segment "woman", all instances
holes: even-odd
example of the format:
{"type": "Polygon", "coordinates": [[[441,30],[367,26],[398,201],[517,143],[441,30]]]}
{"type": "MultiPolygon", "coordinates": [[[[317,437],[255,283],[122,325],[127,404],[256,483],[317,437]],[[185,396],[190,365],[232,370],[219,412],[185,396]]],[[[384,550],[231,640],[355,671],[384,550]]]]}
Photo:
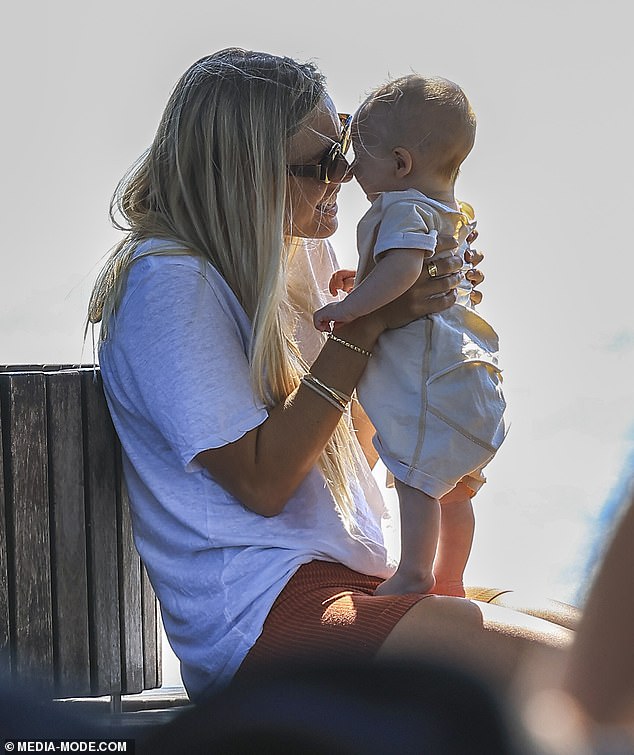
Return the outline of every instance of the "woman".
{"type": "Polygon", "coordinates": [[[102,271],[90,302],[89,321],[101,321],[100,363],[110,410],[122,444],[136,542],[161,604],[166,631],[181,664],[183,679],[192,699],[200,699],[241,671],[301,657],[346,658],[441,652],[471,663],[485,662],[495,676],[508,677],[524,647],[564,642],[563,631],[546,623],[446,596],[372,596],[374,588],[392,573],[379,527],[384,508],[347,420],[350,397],[382,332],[453,304],[461,262],[456,256],[438,262],[434,279],[426,272],[416,286],[392,305],[340,328],[325,342],[308,324],[335,265],[325,241],[337,228],[337,194],[351,176],[343,156],[341,123],[315,66],[265,54],[230,48],[198,61],[182,77],[171,96],[151,147],[122,182],[115,197],[128,231],[102,271]]]}

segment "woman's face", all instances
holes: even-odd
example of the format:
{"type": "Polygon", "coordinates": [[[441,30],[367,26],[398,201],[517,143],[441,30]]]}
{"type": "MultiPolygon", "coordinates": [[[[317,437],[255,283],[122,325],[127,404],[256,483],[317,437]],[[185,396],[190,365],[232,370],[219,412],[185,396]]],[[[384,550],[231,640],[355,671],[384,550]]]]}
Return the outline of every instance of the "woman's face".
{"type": "MultiPolygon", "coordinates": [[[[327,238],[334,233],[338,226],[337,211],[337,196],[341,187],[341,183],[326,183],[315,178],[292,176],[288,175],[288,196],[290,219],[290,228],[286,230],[290,235],[306,238],[327,238]]],[[[293,165],[310,165],[319,163],[327,152],[340,137],[341,129],[339,118],[330,97],[326,97],[306,122],[304,126],[290,141],[288,164],[293,165]]],[[[349,173],[343,181],[349,181],[353,176],[349,173]]]]}

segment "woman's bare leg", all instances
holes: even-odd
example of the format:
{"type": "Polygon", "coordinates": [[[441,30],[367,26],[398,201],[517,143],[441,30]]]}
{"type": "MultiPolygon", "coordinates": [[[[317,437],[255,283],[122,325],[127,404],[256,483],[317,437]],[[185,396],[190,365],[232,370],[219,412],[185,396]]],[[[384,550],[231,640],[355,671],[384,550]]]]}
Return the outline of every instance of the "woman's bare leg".
{"type": "Polygon", "coordinates": [[[546,621],[498,606],[471,602],[466,599],[433,595],[424,598],[412,607],[396,625],[383,644],[377,656],[378,660],[406,658],[431,658],[444,660],[470,670],[497,683],[509,684],[514,678],[519,666],[528,658],[554,656],[559,657],[572,638],[571,631],[546,621]]]}

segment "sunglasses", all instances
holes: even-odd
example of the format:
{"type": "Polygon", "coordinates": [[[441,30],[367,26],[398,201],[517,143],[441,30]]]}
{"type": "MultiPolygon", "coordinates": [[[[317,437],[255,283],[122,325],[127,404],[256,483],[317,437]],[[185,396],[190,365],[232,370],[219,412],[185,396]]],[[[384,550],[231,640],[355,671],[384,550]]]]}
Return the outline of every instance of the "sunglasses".
{"type": "Polygon", "coordinates": [[[340,183],[344,180],[350,169],[350,165],[344,156],[350,145],[350,130],[352,115],[339,113],[338,115],[342,129],[340,138],[333,143],[319,163],[307,165],[287,165],[287,174],[299,177],[308,177],[315,178],[325,183],[340,183]]]}

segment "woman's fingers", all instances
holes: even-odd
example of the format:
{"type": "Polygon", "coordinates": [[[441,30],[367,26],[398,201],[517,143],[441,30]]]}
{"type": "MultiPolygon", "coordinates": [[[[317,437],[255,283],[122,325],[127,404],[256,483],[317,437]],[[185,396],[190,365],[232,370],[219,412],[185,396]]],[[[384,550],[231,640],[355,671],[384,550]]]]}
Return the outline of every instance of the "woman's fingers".
{"type": "Polygon", "coordinates": [[[465,253],[465,257],[466,261],[476,267],[481,263],[484,258],[484,253],[481,252],[475,249],[468,249],[465,253]]]}
{"type": "Polygon", "coordinates": [[[477,289],[473,289],[470,293],[470,300],[473,305],[477,305],[481,303],[483,296],[482,292],[478,291],[477,289]]]}
{"type": "Polygon", "coordinates": [[[458,247],[458,243],[454,237],[446,234],[438,234],[435,250],[435,253],[442,252],[452,251],[458,247]]]}
{"type": "Polygon", "coordinates": [[[466,277],[472,284],[474,286],[480,285],[485,279],[484,273],[478,269],[473,269],[466,272],[466,277]]]}
{"type": "Polygon", "coordinates": [[[386,328],[398,328],[424,316],[444,311],[456,301],[456,288],[464,277],[461,272],[462,260],[459,256],[452,255],[425,264],[418,280],[409,290],[381,309],[382,322],[386,328]],[[433,263],[432,274],[429,268],[433,263]]]}
{"type": "MultiPolygon", "coordinates": [[[[416,290],[416,302],[425,307],[427,302],[438,297],[446,296],[449,302],[448,307],[456,297],[456,289],[462,279],[461,274],[455,273],[443,277],[430,280],[427,281],[416,290]]],[[[423,314],[428,314],[424,311],[423,314]]]]}
{"type": "Polygon", "coordinates": [[[481,284],[485,279],[484,273],[479,269],[476,266],[480,264],[484,258],[484,254],[474,249],[471,249],[466,252],[465,257],[467,262],[471,263],[474,267],[466,273],[467,280],[472,284],[473,288],[470,294],[470,300],[473,305],[478,305],[482,300],[483,296],[481,292],[475,289],[475,287],[481,284]]]}
{"type": "Polygon", "coordinates": [[[425,299],[419,317],[444,311],[453,305],[456,300],[456,291],[455,287],[445,292],[425,299]]]}
{"type": "Polygon", "coordinates": [[[441,259],[434,259],[424,265],[424,272],[421,278],[433,279],[438,278],[442,278],[456,273],[460,271],[462,266],[462,261],[460,257],[456,255],[452,255],[441,259]]]}
{"type": "Polygon", "coordinates": [[[474,242],[477,238],[479,234],[477,230],[473,229],[466,239],[467,243],[470,244],[474,242]]]}

